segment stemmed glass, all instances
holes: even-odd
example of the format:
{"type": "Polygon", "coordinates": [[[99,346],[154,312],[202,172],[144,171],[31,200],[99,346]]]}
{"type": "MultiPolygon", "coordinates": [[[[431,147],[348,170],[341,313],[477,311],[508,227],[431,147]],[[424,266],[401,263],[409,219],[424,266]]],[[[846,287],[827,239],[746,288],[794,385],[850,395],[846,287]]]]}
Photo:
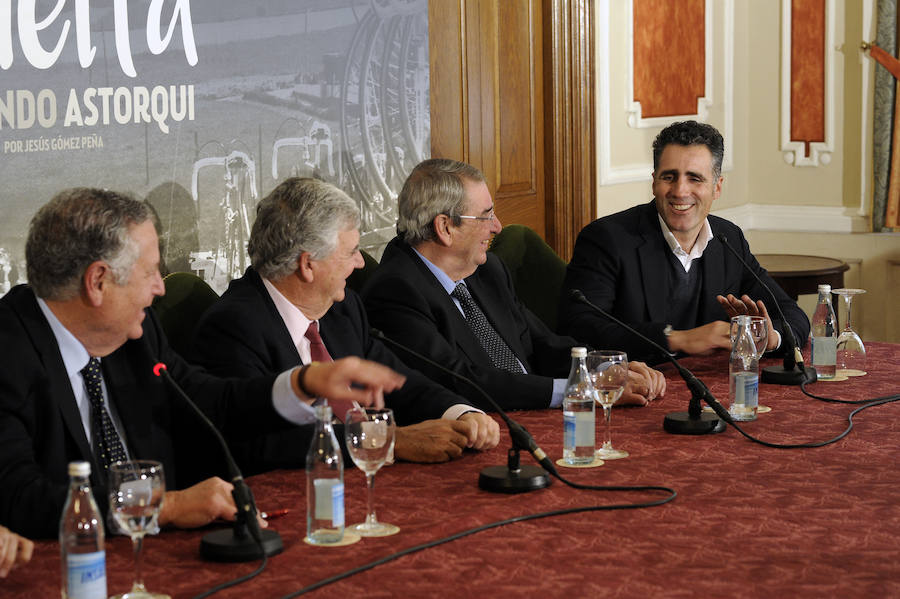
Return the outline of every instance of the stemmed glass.
{"type": "Polygon", "coordinates": [[[846,320],[837,341],[836,350],[836,363],[837,369],[842,370],[842,374],[849,376],[861,376],[866,374],[866,352],[865,347],[859,335],[851,327],[851,305],[853,296],[865,293],[863,289],[846,288],[832,289],[832,293],[839,295],[843,298],[846,309],[846,320]]]}
{"type": "MultiPolygon", "coordinates": [[[[759,316],[749,316],[751,321],[750,325],[750,329],[754,342],[756,350],[756,358],[760,359],[765,351],[768,339],[768,324],[765,317],[759,316]]],[[[730,333],[732,345],[734,344],[735,338],[740,328],[738,321],[739,315],[731,318],[731,328],[730,333]]]]}
{"type": "Polygon", "coordinates": [[[142,573],[142,546],[144,536],[148,533],[154,534],[158,529],[157,523],[165,492],[165,481],[162,464],[156,461],[142,460],[118,462],[109,468],[108,481],[110,510],[114,520],[120,529],[128,533],[132,539],[135,561],[135,577],[131,590],[121,595],[117,595],[112,599],[169,599],[168,595],[149,592],[144,585],[142,573]]]}
{"type": "Polygon", "coordinates": [[[399,527],[392,524],[382,523],[377,520],[374,505],[374,476],[382,466],[393,449],[395,438],[395,423],[392,410],[388,409],[355,408],[347,412],[345,423],[345,435],[347,447],[353,461],[367,476],[367,514],[365,522],[350,526],[348,529],[363,537],[376,537],[393,535],[399,532],[399,527]]]}
{"type": "Polygon", "coordinates": [[[621,397],[627,381],[628,371],[627,353],[619,351],[604,351],[591,351],[587,356],[586,365],[594,385],[598,402],[603,408],[605,424],[605,434],[602,446],[595,451],[595,456],[604,460],[611,460],[624,458],[630,456],[627,451],[614,448],[611,443],[611,409],[614,403],[621,397]]]}

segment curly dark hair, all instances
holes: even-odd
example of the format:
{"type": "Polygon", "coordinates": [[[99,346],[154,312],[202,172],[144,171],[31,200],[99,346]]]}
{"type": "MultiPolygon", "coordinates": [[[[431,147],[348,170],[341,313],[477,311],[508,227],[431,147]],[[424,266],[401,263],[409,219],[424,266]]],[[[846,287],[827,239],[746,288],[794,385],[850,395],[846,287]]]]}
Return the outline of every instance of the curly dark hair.
{"type": "Polygon", "coordinates": [[[716,180],[720,177],[724,151],[724,141],[717,129],[711,125],[694,121],[684,121],[671,124],[662,130],[655,139],[652,146],[654,170],[658,168],[660,158],[666,146],[673,144],[684,146],[697,145],[705,145],[709,150],[713,159],[713,173],[716,180]]]}

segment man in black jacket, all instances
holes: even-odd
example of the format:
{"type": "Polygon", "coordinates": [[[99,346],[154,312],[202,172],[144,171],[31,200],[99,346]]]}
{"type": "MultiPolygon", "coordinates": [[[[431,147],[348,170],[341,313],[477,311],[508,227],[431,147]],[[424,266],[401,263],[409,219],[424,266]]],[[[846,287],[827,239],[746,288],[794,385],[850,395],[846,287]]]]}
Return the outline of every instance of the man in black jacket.
{"type": "Polygon", "coordinates": [[[659,360],[658,351],[618,325],[570,297],[570,289],[580,289],[589,300],[672,351],[695,355],[731,347],[729,318],[737,314],[764,315],[769,322],[768,351],[785,350],[784,327],[789,325],[802,346],[809,333],[809,321],[803,312],[768,275],[753,256],[740,228],[725,220],[708,214],[713,202],[720,196],[723,180],[721,170],[724,148],[722,136],[709,124],[687,121],[668,126],[654,140],[653,201],[592,222],[579,234],[565,279],[559,318],[561,330],[579,334],[590,343],[605,342],[646,360],[659,360]],[[727,242],[774,293],[789,323],[773,322],[765,305],[771,298],[729,249],[722,246],[727,242]]]}
{"type": "MultiPolygon", "coordinates": [[[[388,244],[378,269],[368,281],[363,294],[370,321],[388,335],[477,383],[505,409],[534,409],[561,406],[572,346],[583,345],[574,338],[557,335],[519,301],[504,263],[486,250],[493,235],[502,229],[482,172],[468,164],[444,159],[430,159],[416,166],[406,181],[398,199],[398,236],[388,244]]],[[[663,375],[636,362],[622,402],[644,404],[665,391],[663,375]]],[[[415,358],[403,356],[404,360],[487,410],[491,407],[468,385],[415,358]]]]}
{"type": "MultiPolygon", "coordinates": [[[[360,298],[344,285],[347,275],[364,264],[359,249],[359,209],[343,191],[318,179],[290,178],[278,186],[259,205],[248,245],[251,263],[244,276],[231,282],[223,296],[203,315],[192,340],[189,360],[219,374],[245,377],[265,375],[318,360],[311,331],[315,329],[330,359],[356,355],[388,366],[406,376],[404,387],[384,397],[386,405],[393,409],[398,424],[396,457],[410,461],[437,462],[460,456],[464,448],[489,449],[499,442],[499,428],[496,422],[462,398],[406,366],[378,340],[369,335],[369,326],[360,298]]],[[[259,437],[248,442],[232,443],[235,456],[246,471],[255,472],[274,466],[293,467],[301,466],[313,432],[312,426],[259,437]]]]}
{"type": "Polygon", "coordinates": [[[315,418],[311,404],[318,394],[380,406],[382,394],[402,386],[404,377],[382,366],[352,358],[300,372],[298,368],[250,380],[227,380],[214,377],[182,360],[169,346],[149,306],[155,296],[165,293],[159,270],[158,240],[146,205],[116,193],[97,189],[74,189],[61,192],[34,216],[25,246],[29,285],[14,286],[0,301],[3,367],[0,378],[0,524],[31,537],[55,537],[68,485],[67,464],[79,459],[91,462],[91,483],[102,510],[106,505],[106,469],[116,459],[151,459],[163,462],[168,488],[159,521],[161,525],[200,526],[217,519],[234,519],[235,509],[229,482],[213,477],[180,490],[176,484],[178,467],[193,460],[190,452],[176,453],[175,447],[190,446],[191,440],[180,435],[200,426],[177,395],[153,371],[154,364],[164,361],[170,374],[225,433],[239,438],[262,431],[279,431],[315,418]]]}

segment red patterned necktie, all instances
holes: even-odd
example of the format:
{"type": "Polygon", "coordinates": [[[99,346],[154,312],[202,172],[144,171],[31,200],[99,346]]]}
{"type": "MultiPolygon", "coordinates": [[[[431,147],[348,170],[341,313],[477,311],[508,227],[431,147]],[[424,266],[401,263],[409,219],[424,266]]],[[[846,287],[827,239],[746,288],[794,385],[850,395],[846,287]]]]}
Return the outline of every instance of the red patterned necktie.
{"type": "MultiPolygon", "coordinates": [[[[320,335],[317,321],[311,321],[307,330],[304,336],[310,341],[310,355],[312,361],[323,362],[332,362],[333,360],[328,351],[320,335]]],[[[326,398],[331,407],[334,417],[343,422],[348,411],[354,408],[353,402],[341,400],[334,400],[330,398],[326,398]]]]}

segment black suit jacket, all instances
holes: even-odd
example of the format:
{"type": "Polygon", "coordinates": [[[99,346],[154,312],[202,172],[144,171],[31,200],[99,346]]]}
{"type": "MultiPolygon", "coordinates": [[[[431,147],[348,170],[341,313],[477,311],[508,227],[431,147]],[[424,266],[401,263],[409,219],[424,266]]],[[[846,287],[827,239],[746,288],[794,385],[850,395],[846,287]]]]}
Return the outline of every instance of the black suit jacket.
{"type": "MultiPolygon", "coordinates": [[[[77,459],[92,463],[91,484],[103,512],[107,504],[105,478],[92,454],[56,340],[30,288],[20,284],[0,299],[0,329],[4,338],[0,351],[4,368],[0,370],[0,524],[31,537],[55,537],[68,485],[67,464],[77,459]]],[[[192,447],[193,431],[202,430],[202,425],[152,370],[154,363],[165,362],[171,375],[220,429],[238,438],[250,430],[276,430],[289,425],[272,407],[271,394],[274,375],[251,381],[229,381],[210,376],[198,368],[191,367],[169,348],[153,312],[147,309],[141,338],[129,341],[101,361],[109,397],[119,415],[132,459],[153,459],[163,462],[168,489],[178,488],[178,470],[183,464],[196,472],[192,452],[179,450],[192,447]]]]}
{"type": "MultiPolygon", "coordinates": [[[[302,362],[285,325],[259,275],[249,267],[242,278],[233,280],[224,294],[203,316],[194,334],[189,353],[190,361],[204,366],[212,372],[246,377],[281,372],[302,362]]],[[[450,406],[470,403],[407,367],[378,340],[369,336],[369,326],[359,295],[347,288],[345,299],[333,305],[320,320],[320,333],[332,359],[356,356],[384,364],[405,375],[407,379],[403,387],[385,397],[386,405],[394,410],[398,426],[441,417],[450,406]]],[[[243,444],[230,443],[242,468],[254,472],[279,467],[297,467],[303,465],[306,452],[314,431],[314,424],[275,434],[264,435],[243,444]]]]}
{"type": "MultiPolygon", "coordinates": [[[[415,349],[435,361],[477,383],[505,409],[547,408],[551,401],[553,378],[566,378],[569,369],[571,347],[578,344],[574,339],[557,335],[518,301],[509,273],[499,258],[488,252],[488,260],[464,281],[488,319],[530,374],[514,374],[495,368],[465,319],[443,287],[409,245],[397,237],[388,244],[380,264],[362,292],[371,322],[388,336],[415,349]]],[[[402,356],[407,362],[484,409],[493,409],[472,387],[414,358],[402,356]]]]}
{"type": "MultiPolygon", "coordinates": [[[[569,289],[580,289],[589,300],[665,347],[667,343],[664,335],[668,268],[667,254],[671,252],[659,226],[655,204],[651,201],[593,222],[583,229],[577,239],[572,258],[567,268],[560,305],[560,330],[578,335],[596,347],[625,350],[632,359],[660,360],[658,352],[623,328],[568,297],[569,289]]],[[[709,220],[713,235],[701,258],[703,282],[698,326],[717,320],[730,320],[715,295],[747,295],[755,300],[763,300],[783,340],[781,350],[789,346],[784,340],[784,328],[768,294],[730,251],[723,247],[717,235],[724,234],[730,246],[736,250],[774,293],[799,343],[803,346],[809,333],[809,321],[803,312],[770,277],[753,256],[740,228],[726,220],[710,215],[709,220]]]]}

